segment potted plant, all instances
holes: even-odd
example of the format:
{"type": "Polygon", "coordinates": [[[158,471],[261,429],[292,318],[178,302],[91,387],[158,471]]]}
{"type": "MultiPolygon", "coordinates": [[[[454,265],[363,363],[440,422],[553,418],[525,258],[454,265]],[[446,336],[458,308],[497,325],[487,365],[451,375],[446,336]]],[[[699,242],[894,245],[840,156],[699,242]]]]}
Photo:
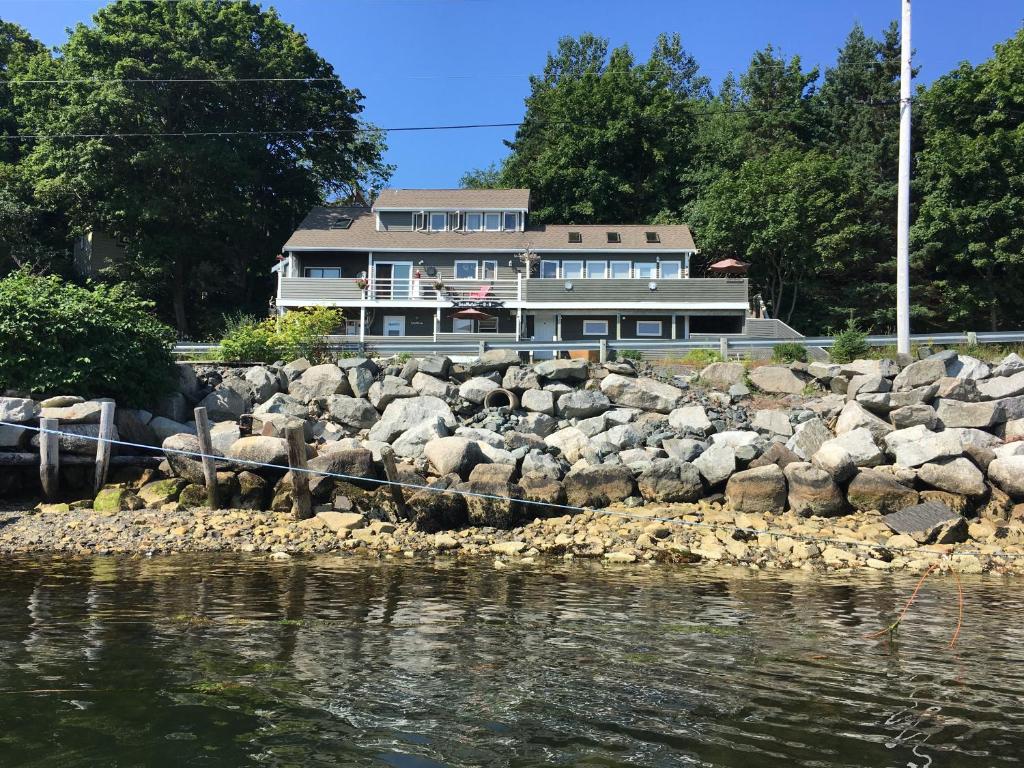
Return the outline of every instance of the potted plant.
{"type": "Polygon", "coordinates": [[[442,292],[445,286],[442,280],[435,280],[433,284],[434,290],[439,293],[442,292]]]}
{"type": "Polygon", "coordinates": [[[368,286],[368,282],[367,278],[361,277],[356,279],[356,285],[361,291],[365,291],[368,286]]]}

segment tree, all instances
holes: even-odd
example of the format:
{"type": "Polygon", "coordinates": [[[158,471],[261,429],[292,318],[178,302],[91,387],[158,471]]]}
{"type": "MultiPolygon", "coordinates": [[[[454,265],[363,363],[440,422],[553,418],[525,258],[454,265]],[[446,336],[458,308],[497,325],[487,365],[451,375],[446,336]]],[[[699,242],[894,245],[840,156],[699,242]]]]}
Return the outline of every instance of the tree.
{"type": "Polygon", "coordinates": [[[588,34],[559,40],[557,51],[549,56],[542,75],[531,77],[531,92],[526,101],[526,114],[514,140],[508,144],[511,150],[500,175],[503,185],[532,188],[535,220],[594,224],[607,221],[646,222],[664,210],[678,210],[678,201],[689,193],[681,184],[680,169],[686,165],[692,152],[694,119],[688,105],[693,96],[707,93],[707,80],[699,76],[695,60],[683,50],[679,36],[660,36],[647,63],[637,63],[627,45],[610,51],[606,40],[588,34]]]}
{"type": "Polygon", "coordinates": [[[922,319],[933,327],[1015,327],[1024,320],[1019,294],[1024,287],[1024,57],[1024,27],[1013,38],[997,46],[993,58],[975,67],[966,63],[938,80],[919,99],[925,140],[918,156],[916,188],[920,194],[920,207],[912,234],[916,272],[923,278],[926,313],[922,319]]]}
{"type": "Polygon", "coordinates": [[[498,163],[493,163],[484,168],[473,169],[464,173],[460,180],[460,187],[470,189],[492,189],[501,187],[503,183],[502,178],[502,168],[498,163]]]}
{"type": "Polygon", "coordinates": [[[100,9],[92,26],[78,25],[53,59],[34,59],[30,77],[63,81],[46,87],[19,89],[15,96],[30,132],[43,135],[28,159],[40,199],[65,208],[78,230],[100,229],[128,244],[128,257],[110,267],[107,277],[126,281],[143,295],[152,299],[183,335],[210,322],[211,310],[265,311],[270,292],[269,263],[308,208],[330,197],[350,195],[356,187],[379,185],[391,171],[382,161],[382,135],[359,124],[363,95],[342,85],[330,65],[309,47],[306,40],[272,10],[263,11],[252,2],[129,0],[100,9]],[[298,78],[302,81],[255,81],[264,78],[298,78]]]}

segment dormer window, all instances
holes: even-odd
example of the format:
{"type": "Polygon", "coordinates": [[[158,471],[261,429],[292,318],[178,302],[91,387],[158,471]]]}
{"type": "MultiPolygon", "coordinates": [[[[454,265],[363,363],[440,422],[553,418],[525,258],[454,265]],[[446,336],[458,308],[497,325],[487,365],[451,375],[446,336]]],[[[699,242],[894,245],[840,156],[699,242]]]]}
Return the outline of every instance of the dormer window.
{"type": "Polygon", "coordinates": [[[577,244],[582,243],[582,235],[580,232],[570,231],[568,234],[568,242],[577,244]]]}
{"type": "Polygon", "coordinates": [[[432,212],[429,216],[429,227],[431,231],[445,231],[447,228],[447,214],[442,212],[432,212]]]}
{"type": "Polygon", "coordinates": [[[496,212],[492,213],[488,213],[484,214],[484,229],[487,231],[500,231],[502,219],[501,214],[496,212]]]}
{"type": "Polygon", "coordinates": [[[617,244],[621,243],[621,234],[618,232],[607,232],[607,242],[611,244],[617,244]]]}
{"type": "Polygon", "coordinates": [[[656,244],[661,242],[659,233],[657,232],[649,231],[645,233],[646,237],[646,242],[649,244],[656,244]]]}
{"type": "Polygon", "coordinates": [[[483,215],[480,213],[467,213],[465,220],[465,229],[468,231],[480,231],[483,227],[483,215]]]}
{"type": "Polygon", "coordinates": [[[504,229],[507,231],[518,231],[518,215],[514,212],[504,212],[504,229]]]}

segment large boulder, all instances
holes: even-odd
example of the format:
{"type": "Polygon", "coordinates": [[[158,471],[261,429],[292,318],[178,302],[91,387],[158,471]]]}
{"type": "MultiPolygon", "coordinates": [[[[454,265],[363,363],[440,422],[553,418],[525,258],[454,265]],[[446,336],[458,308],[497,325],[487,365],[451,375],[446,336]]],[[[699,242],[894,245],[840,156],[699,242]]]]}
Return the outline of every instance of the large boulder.
{"type": "Polygon", "coordinates": [[[502,379],[502,388],[521,394],[526,391],[540,389],[541,385],[539,375],[532,369],[527,367],[515,366],[511,366],[506,370],[502,379]]]}
{"type": "Polygon", "coordinates": [[[951,430],[934,433],[921,426],[905,429],[893,434],[886,442],[889,449],[895,456],[895,462],[898,466],[911,468],[941,459],[959,456],[963,454],[963,444],[959,434],[951,430]],[[901,433],[906,433],[907,437],[903,440],[901,433]],[[894,439],[898,435],[902,438],[898,440],[894,439]]]}
{"type": "Polygon", "coordinates": [[[1016,501],[1024,501],[1024,455],[1016,455],[996,458],[988,465],[988,477],[995,485],[1016,501]]]}
{"type": "Polygon", "coordinates": [[[207,408],[207,414],[210,420],[215,422],[222,421],[237,421],[248,409],[249,404],[244,397],[232,388],[218,387],[200,402],[198,406],[207,408]]]}
{"type": "Polygon", "coordinates": [[[714,430],[713,426],[706,413],[705,409],[699,405],[691,405],[673,409],[669,414],[669,426],[678,432],[705,435],[714,430]]]}
{"type": "Polygon", "coordinates": [[[416,397],[419,393],[407,383],[403,378],[394,376],[385,376],[382,381],[374,381],[371,385],[367,396],[371,404],[378,410],[383,410],[392,402],[398,399],[416,397]]]}
{"type": "Polygon", "coordinates": [[[421,422],[406,430],[399,436],[393,440],[392,445],[396,455],[404,458],[415,459],[424,455],[426,445],[436,439],[448,436],[450,432],[442,416],[435,416],[421,422]]]}
{"type": "Polygon", "coordinates": [[[405,431],[416,425],[440,416],[449,429],[453,429],[458,423],[449,406],[439,398],[430,396],[420,396],[395,400],[387,406],[379,421],[370,428],[369,440],[391,443],[405,431]]]}
{"type": "Polygon", "coordinates": [[[568,504],[575,507],[603,508],[622,501],[636,494],[636,485],[631,471],[623,465],[606,465],[588,466],[575,469],[566,475],[563,482],[568,504]]]}
{"type": "Polygon", "coordinates": [[[563,484],[558,480],[542,474],[525,474],[519,480],[518,485],[521,490],[523,502],[522,506],[524,515],[528,517],[535,517],[555,515],[560,515],[565,513],[566,496],[563,484]]]}
{"type": "Polygon", "coordinates": [[[417,393],[423,396],[433,396],[443,399],[447,399],[454,396],[457,392],[456,386],[433,376],[418,371],[412,378],[411,386],[417,393]]]}
{"type": "Polygon", "coordinates": [[[668,413],[682,404],[685,395],[681,389],[650,378],[632,378],[613,373],[602,379],[600,386],[602,392],[612,401],[620,405],[639,408],[644,410],[668,413]]]}
{"type": "Polygon", "coordinates": [[[520,518],[522,513],[519,500],[522,495],[522,489],[511,482],[514,467],[492,464],[478,464],[471,473],[468,482],[459,485],[458,489],[470,492],[465,497],[468,519],[471,525],[501,528],[511,528],[520,518]]]}
{"type": "Polygon", "coordinates": [[[406,500],[413,522],[417,528],[426,532],[434,532],[457,528],[465,524],[467,517],[466,498],[455,490],[460,480],[453,476],[439,478],[429,483],[426,488],[413,492],[406,500]]]}
{"type": "Polygon", "coordinates": [[[435,355],[424,357],[419,359],[418,372],[432,376],[443,378],[448,377],[451,367],[451,361],[448,357],[439,355],[435,355]]]}
{"type": "Polygon", "coordinates": [[[146,411],[122,408],[115,409],[114,421],[122,440],[143,445],[158,446],[163,439],[158,440],[154,431],[149,425],[152,420],[151,415],[146,411]]]}
{"type": "Polygon", "coordinates": [[[885,435],[894,430],[892,425],[866,410],[861,404],[855,401],[849,401],[843,408],[836,422],[835,433],[839,435],[861,428],[867,429],[877,441],[881,441],[885,435]]]}
{"type": "Polygon", "coordinates": [[[732,508],[737,511],[759,513],[784,511],[787,500],[787,487],[784,472],[776,465],[772,464],[735,473],[730,477],[726,487],[725,495],[732,508]]]}
{"type": "Polygon", "coordinates": [[[459,386],[459,396],[468,401],[478,405],[482,404],[485,398],[489,392],[499,389],[500,385],[492,379],[478,376],[478,377],[471,378],[459,386]]]}
{"type": "Polygon", "coordinates": [[[686,503],[698,501],[703,494],[703,485],[699,471],[693,464],[670,458],[656,460],[640,475],[637,482],[640,492],[644,499],[651,502],[668,503],[686,503]]]}
{"type": "Polygon", "coordinates": [[[346,377],[353,396],[361,398],[368,396],[376,379],[375,371],[366,366],[356,366],[348,369],[346,373],[346,377]]]}
{"type": "Polygon", "coordinates": [[[423,452],[435,473],[441,475],[457,474],[461,479],[468,479],[470,473],[477,464],[489,462],[481,451],[479,442],[460,436],[439,437],[424,445],[423,452]]]}
{"type": "Polygon", "coordinates": [[[893,388],[898,392],[932,384],[949,374],[947,370],[947,359],[928,358],[920,361],[914,362],[907,366],[897,374],[893,382],[893,388]]]}
{"type": "Polygon", "coordinates": [[[229,458],[245,462],[252,462],[260,464],[268,464],[287,467],[287,442],[283,438],[263,436],[250,436],[240,438],[229,448],[226,454],[229,458]]]}
{"type": "Polygon", "coordinates": [[[847,499],[854,510],[863,511],[876,510],[884,514],[896,511],[918,503],[919,496],[916,491],[898,482],[891,474],[875,469],[861,469],[847,487],[847,499]]]}
{"type": "Polygon", "coordinates": [[[242,437],[239,425],[235,422],[225,421],[213,425],[210,430],[211,442],[216,453],[223,455],[230,447],[236,441],[242,437]]]}
{"type": "Polygon", "coordinates": [[[898,430],[920,425],[930,429],[934,428],[937,422],[937,415],[935,409],[930,405],[923,403],[915,403],[898,408],[889,412],[889,419],[893,426],[898,430]]]}
{"type": "Polygon", "coordinates": [[[249,384],[254,402],[262,403],[279,391],[281,384],[279,377],[264,366],[254,366],[245,371],[243,379],[249,384]]]}
{"type": "Polygon", "coordinates": [[[778,394],[802,394],[807,385],[807,381],[787,366],[760,366],[752,369],[749,374],[750,382],[763,392],[778,394]]]}
{"type": "Polygon", "coordinates": [[[804,516],[818,516],[829,517],[842,515],[846,508],[846,501],[840,488],[829,472],[805,462],[789,463],[783,471],[787,481],[789,506],[794,513],[804,516]]]}
{"type": "Polygon", "coordinates": [[[538,450],[532,450],[522,459],[521,470],[524,476],[528,474],[545,476],[560,481],[568,469],[568,465],[565,461],[538,450]]]}
{"type": "Polygon", "coordinates": [[[167,438],[173,435],[185,433],[196,435],[196,428],[194,423],[185,423],[177,422],[161,416],[156,416],[146,425],[153,433],[158,444],[160,444],[167,438]]]}
{"type": "Polygon", "coordinates": [[[937,417],[945,427],[962,427],[988,429],[1006,420],[1006,413],[1002,401],[966,402],[950,399],[937,399],[934,404],[937,417]]]}
{"type": "Polygon", "coordinates": [[[487,350],[480,357],[469,364],[468,369],[470,376],[477,376],[496,371],[502,373],[509,367],[520,363],[519,353],[512,350],[502,350],[487,350]]]}
{"type": "Polygon", "coordinates": [[[182,433],[168,436],[162,443],[164,455],[174,475],[185,479],[192,483],[201,483],[205,482],[201,459],[197,455],[202,453],[198,438],[192,434],[182,433]]]}
{"type": "Polygon", "coordinates": [[[351,397],[343,395],[333,395],[328,398],[326,404],[330,419],[355,430],[367,429],[376,424],[380,417],[378,413],[369,402],[361,398],[351,397]]]}
{"type": "Polygon", "coordinates": [[[549,380],[564,381],[584,381],[588,378],[589,366],[586,360],[578,359],[554,359],[541,362],[533,367],[536,374],[549,380]]]}
{"type": "Polygon", "coordinates": [[[307,368],[298,379],[290,383],[288,391],[294,398],[304,403],[308,403],[314,400],[325,398],[335,394],[351,395],[352,391],[345,372],[340,369],[336,364],[328,363],[307,368]]]}
{"type": "Polygon", "coordinates": [[[849,455],[856,467],[872,467],[885,463],[885,455],[876,442],[874,437],[868,429],[862,427],[841,434],[824,444],[816,455],[820,454],[821,450],[833,445],[843,448],[849,455]]]}
{"type": "Polygon", "coordinates": [[[603,393],[596,390],[575,390],[561,395],[557,402],[557,410],[564,418],[578,418],[583,419],[603,413],[611,407],[610,399],[603,393]]]}
{"type": "MultiPolygon", "coordinates": [[[[80,455],[95,456],[99,434],[99,424],[60,424],[57,430],[61,433],[58,437],[59,451],[80,455]]],[[[35,449],[39,449],[40,436],[37,431],[30,439],[31,446],[35,449]]],[[[120,440],[120,436],[115,425],[111,437],[115,441],[120,440]]]]}
{"type": "Polygon", "coordinates": [[[987,491],[984,475],[970,459],[963,457],[958,457],[941,461],[923,464],[918,469],[918,476],[921,481],[935,488],[949,492],[966,496],[983,496],[987,491]]]}
{"type": "Polygon", "coordinates": [[[794,431],[787,412],[779,409],[762,409],[755,412],[751,423],[754,428],[768,434],[787,438],[793,435],[794,431]]]}
{"type": "Polygon", "coordinates": [[[701,370],[699,377],[700,381],[709,387],[717,390],[726,391],[731,386],[743,381],[746,370],[742,363],[730,362],[718,362],[710,364],[701,370]]]}
{"type": "Polygon", "coordinates": [[[833,434],[819,418],[813,418],[797,425],[792,436],[786,443],[786,447],[803,460],[809,460],[820,448],[826,442],[833,438],[833,434]]]}
{"type": "Polygon", "coordinates": [[[38,418],[40,409],[36,402],[28,398],[8,397],[0,397],[0,421],[12,423],[28,423],[38,418]]]}
{"type": "Polygon", "coordinates": [[[589,439],[579,428],[570,426],[548,435],[545,439],[546,445],[558,449],[565,460],[572,464],[579,460],[583,451],[589,444],[589,439]]]}
{"type": "Polygon", "coordinates": [[[857,464],[843,445],[834,441],[828,441],[811,457],[811,462],[815,467],[824,471],[837,482],[844,482],[854,476],[857,471],[857,464]]]}
{"type": "Polygon", "coordinates": [[[522,392],[521,401],[521,405],[525,410],[533,412],[554,415],[555,411],[555,398],[554,393],[545,390],[537,389],[528,389],[522,392]]]}
{"type": "Polygon", "coordinates": [[[65,406],[49,407],[42,405],[40,416],[46,418],[57,419],[62,425],[73,424],[96,423],[100,422],[101,402],[96,400],[73,403],[65,406]]]}
{"type": "Polygon", "coordinates": [[[710,487],[718,485],[726,481],[736,470],[736,454],[734,448],[726,443],[719,443],[713,445],[704,451],[692,462],[710,487]]]}
{"type": "Polygon", "coordinates": [[[307,419],[309,409],[306,405],[290,395],[283,393],[276,393],[265,402],[255,407],[253,411],[254,416],[261,416],[267,414],[280,414],[296,419],[307,419]]]}

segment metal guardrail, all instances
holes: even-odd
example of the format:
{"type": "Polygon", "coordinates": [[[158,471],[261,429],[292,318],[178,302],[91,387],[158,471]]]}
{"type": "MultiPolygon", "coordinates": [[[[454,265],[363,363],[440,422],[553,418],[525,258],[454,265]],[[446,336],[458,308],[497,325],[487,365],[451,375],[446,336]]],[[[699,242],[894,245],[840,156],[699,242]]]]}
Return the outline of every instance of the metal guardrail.
{"type": "MultiPolygon", "coordinates": [[[[405,337],[394,341],[372,342],[372,349],[383,354],[396,354],[404,352],[426,354],[474,354],[480,351],[481,343],[474,341],[465,342],[424,340],[420,341],[405,337]]],[[[1001,343],[1024,343],[1024,331],[997,332],[917,334],[911,337],[912,342],[946,345],[972,343],[982,344],[1001,343]]],[[[641,351],[669,350],[720,349],[720,339],[682,340],[635,340],[608,340],[606,349],[614,351],[632,350],[641,351]]],[[[602,344],[598,339],[554,342],[526,341],[506,341],[484,342],[486,349],[505,349],[530,352],[543,352],[577,350],[599,350],[602,344]]],[[[758,339],[738,337],[727,337],[729,350],[769,349],[781,343],[797,343],[805,346],[825,349],[835,344],[832,337],[811,337],[799,339],[758,339]]],[[[176,356],[185,357],[205,354],[217,349],[217,344],[180,343],[172,350],[176,356]]],[[[877,335],[866,338],[870,346],[888,346],[896,344],[896,335],[877,335]]],[[[338,343],[331,346],[335,351],[358,350],[365,346],[356,341],[348,343],[338,343]]]]}

